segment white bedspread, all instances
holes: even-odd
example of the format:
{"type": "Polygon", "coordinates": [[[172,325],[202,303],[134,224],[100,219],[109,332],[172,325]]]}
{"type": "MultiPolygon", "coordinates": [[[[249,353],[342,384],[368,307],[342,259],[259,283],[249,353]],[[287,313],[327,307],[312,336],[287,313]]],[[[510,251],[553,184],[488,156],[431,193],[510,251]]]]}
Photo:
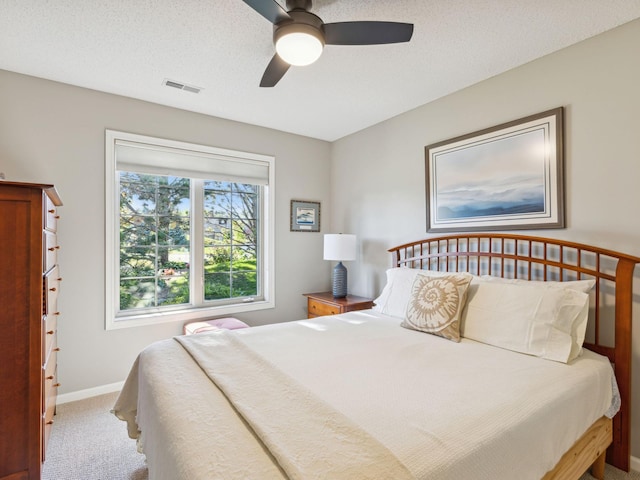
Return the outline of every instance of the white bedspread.
{"type": "Polygon", "coordinates": [[[340,480],[375,480],[380,479],[409,480],[413,477],[388,449],[344,416],[281,371],[251,349],[235,335],[228,332],[221,332],[217,335],[175,337],[183,346],[227,397],[276,459],[290,479],[301,480],[323,479],[340,480]]]}
{"type": "MultiPolygon", "coordinates": [[[[228,332],[258,355],[373,437],[396,456],[413,477],[423,479],[508,479],[539,480],[594,421],[606,412],[612,401],[611,385],[612,369],[606,359],[589,351],[568,365],[519,354],[464,339],[460,344],[399,327],[399,321],[369,310],[328,317],[228,332]]],[[[286,474],[220,392],[177,342],[172,339],[150,347],[140,355],[115,409],[120,418],[131,420],[136,411],[141,445],[148,459],[151,479],[252,479],[288,478],[286,474]]],[[[322,478],[322,472],[310,472],[309,478],[322,478]]],[[[129,433],[138,436],[135,426],[129,433]]]]}

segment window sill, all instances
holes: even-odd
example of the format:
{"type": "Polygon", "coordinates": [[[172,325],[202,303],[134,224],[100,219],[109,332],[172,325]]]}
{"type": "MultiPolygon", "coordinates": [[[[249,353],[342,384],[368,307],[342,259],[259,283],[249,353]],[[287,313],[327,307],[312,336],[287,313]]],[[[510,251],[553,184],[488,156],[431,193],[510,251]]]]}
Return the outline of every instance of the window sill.
{"type": "Polygon", "coordinates": [[[227,316],[242,312],[255,311],[275,308],[274,301],[257,301],[252,303],[228,305],[213,307],[195,308],[170,312],[154,313],[125,316],[121,316],[114,318],[107,318],[105,328],[107,330],[146,326],[177,322],[187,322],[208,319],[214,317],[227,316]]]}

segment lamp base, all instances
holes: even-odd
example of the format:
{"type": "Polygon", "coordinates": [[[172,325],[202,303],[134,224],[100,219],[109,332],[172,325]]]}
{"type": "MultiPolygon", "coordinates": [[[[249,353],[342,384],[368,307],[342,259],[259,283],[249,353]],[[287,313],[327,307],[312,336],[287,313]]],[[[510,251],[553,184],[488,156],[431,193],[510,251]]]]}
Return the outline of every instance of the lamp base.
{"type": "Polygon", "coordinates": [[[334,298],[343,298],[347,296],[347,270],[345,266],[340,262],[333,268],[332,279],[332,293],[334,298]]]}

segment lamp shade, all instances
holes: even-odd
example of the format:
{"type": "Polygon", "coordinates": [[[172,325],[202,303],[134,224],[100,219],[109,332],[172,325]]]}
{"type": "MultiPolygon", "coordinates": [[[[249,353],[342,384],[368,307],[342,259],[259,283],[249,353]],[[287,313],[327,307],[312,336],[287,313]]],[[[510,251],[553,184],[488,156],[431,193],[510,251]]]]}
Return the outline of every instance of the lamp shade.
{"type": "Polygon", "coordinates": [[[345,261],[356,260],[356,235],[350,234],[324,234],[324,260],[345,261]]]}

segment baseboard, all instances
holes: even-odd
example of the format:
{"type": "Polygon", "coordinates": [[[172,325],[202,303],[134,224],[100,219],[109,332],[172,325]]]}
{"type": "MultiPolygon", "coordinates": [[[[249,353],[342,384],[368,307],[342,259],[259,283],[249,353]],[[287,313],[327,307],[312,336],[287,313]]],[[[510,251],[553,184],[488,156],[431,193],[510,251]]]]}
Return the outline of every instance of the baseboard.
{"type": "Polygon", "coordinates": [[[632,456],[630,458],[630,466],[631,470],[633,470],[637,472],[640,472],[640,458],[632,456]]]}
{"type": "Polygon", "coordinates": [[[120,391],[123,387],[124,381],[119,382],[74,392],[58,395],[56,402],[58,404],[62,404],[74,401],[81,400],[104,394],[120,391]]]}

